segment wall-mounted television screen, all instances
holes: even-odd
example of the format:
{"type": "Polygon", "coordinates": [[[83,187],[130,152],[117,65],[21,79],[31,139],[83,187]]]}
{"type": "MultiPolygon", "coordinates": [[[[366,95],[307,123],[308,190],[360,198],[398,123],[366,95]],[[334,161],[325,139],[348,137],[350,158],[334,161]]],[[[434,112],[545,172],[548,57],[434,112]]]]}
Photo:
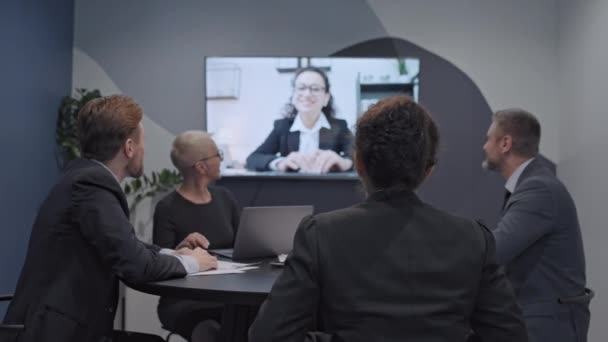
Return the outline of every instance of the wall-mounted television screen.
{"type": "Polygon", "coordinates": [[[206,128],[224,153],[223,169],[225,174],[244,172],[262,172],[266,173],[295,172],[317,174],[352,171],[352,139],[357,118],[379,99],[398,94],[406,94],[418,100],[420,61],[414,58],[370,58],[260,57],[209,57],[205,59],[206,91],[206,128]]]}

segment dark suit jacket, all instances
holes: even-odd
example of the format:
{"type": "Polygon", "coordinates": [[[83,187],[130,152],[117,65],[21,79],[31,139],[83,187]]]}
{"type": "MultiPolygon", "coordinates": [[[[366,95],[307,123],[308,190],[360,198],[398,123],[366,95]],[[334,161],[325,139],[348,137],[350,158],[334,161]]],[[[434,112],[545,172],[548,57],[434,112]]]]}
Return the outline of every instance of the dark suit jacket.
{"type": "Polygon", "coordinates": [[[494,233],[496,244],[498,262],[506,266],[507,276],[511,280],[528,326],[530,341],[538,342],[585,341],[589,319],[588,303],[573,305],[559,304],[558,299],[582,295],[585,288],[585,260],[581,235],[575,205],[568,191],[541,159],[534,159],[524,170],[519,179],[515,189],[503,209],[502,216],[494,233]]]}
{"type": "MultiPolygon", "coordinates": [[[[338,341],[415,341],[419,342],[464,341],[472,327],[484,341],[527,342],[525,327],[512,290],[502,270],[494,261],[494,243],[491,233],[474,222],[449,215],[421,202],[413,192],[401,192],[390,194],[376,194],[361,204],[349,208],[305,218],[296,232],[293,250],[249,332],[250,341],[303,341],[308,331],[317,330],[338,341]]],[[[324,340],[316,333],[306,337],[310,340],[324,340]]]]}
{"type": "MultiPolygon", "coordinates": [[[[285,118],[275,121],[273,130],[262,144],[247,158],[246,165],[248,169],[256,171],[265,171],[269,170],[269,163],[273,160],[279,157],[286,157],[290,152],[298,151],[299,147],[299,140],[300,132],[289,132],[294,120],[285,118]]],[[[345,120],[332,118],[328,118],[331,129],[322,128],[319,133],[319,149],[326,150],[332,150],[344,157],[351,158],[352,154],[352,142],[353,138],[352,134],[348,128],[345,120]]]]}
{"type": "Polygon", "coordinates": [[[148,245],[138,240],[129,221],[127,203],[122,190],[113,175],[101,165],[89,160],[77,160],[69,167],[42,204],[33,227],[26,258],[13,299],[5,317],[5,323],[25,324],[26,330],[17,340],[30,342],[51,341],[96,341],[105,336],[111,335],[118,293],[118,278],[128,283],[135,283],[186,275],[185,269],[176,257],[159,254],[159,247],[148,245]]]}

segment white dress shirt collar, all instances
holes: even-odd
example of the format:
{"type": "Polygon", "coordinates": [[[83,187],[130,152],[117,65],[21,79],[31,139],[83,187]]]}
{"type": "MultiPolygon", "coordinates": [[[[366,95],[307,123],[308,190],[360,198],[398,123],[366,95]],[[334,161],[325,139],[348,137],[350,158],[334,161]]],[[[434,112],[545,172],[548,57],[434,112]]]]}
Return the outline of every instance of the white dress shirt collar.
{"type": "Polygon", "coordinates": [[[511,175],[508,179],[505,185],[505,188],[511,193],[513,193],[517,184],[518,181],[521,175],[525,169],[534,159],[535,158],[530,158],[520,165],[511,175]]]}
{"type": "Polygon", "coordinates": [[[100,165],[110,173],[116,181],[121,189],[123,188],[120,185],[120,183],[116,175],[103,163],[99,161],[94,159],[89,159],[92,161],[100,165]]]}
{"type": "Polygon", "coordinates": [[[317,132],[321,130],[321,128],[331,129],[331,126],[325,115],[322,112],[319,117],[316,121],[312,128],[307,128],[304,124],[301,118],[300,114],[297,114],[291,127],[290,128],[290,132],[298,131],[304,133],[313,133],[317,132]]]}

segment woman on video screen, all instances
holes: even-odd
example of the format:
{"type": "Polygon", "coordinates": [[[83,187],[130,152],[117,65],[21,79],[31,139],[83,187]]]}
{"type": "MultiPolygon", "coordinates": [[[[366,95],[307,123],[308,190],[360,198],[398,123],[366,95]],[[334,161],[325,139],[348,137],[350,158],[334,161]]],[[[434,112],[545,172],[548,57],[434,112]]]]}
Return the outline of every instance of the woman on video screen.
{"type": "Polygon", "coordinates": [[[334,118],[335,112],[327,75],[320,68],[310,67],[297,70],[293,82],[293,91],[290,101],[285,107],[284,118],[275,121],[273,129],[265,140],[247,159],[247,168],[256,171],[295,171],[315,173],[325,173],[333,171],[349,171],[352,167],[351,153],[352,149],[352,134],[348,128],[345,120],[334,118]]]}

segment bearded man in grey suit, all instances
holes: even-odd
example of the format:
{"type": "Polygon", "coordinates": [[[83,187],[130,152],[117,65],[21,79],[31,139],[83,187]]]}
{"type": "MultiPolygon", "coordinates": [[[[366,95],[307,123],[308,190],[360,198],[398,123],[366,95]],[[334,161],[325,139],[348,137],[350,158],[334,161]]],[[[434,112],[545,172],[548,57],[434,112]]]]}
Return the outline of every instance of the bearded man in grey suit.
{"type": "Polygon", "coordinates": [[[498,172],[507,180],[505,185],[506,191],[500,221],[493,232],[496,242],[496,260],[506,267],[507,276],[511,282],[523,312],[531,342],[577,342],[586,341],[590,315],[588,305],[593,293],[586,289],[585,260],[582,239],[575,205],[567,189],[538,154],[541,128],[537,119],[529,112],[519,109],[507,109],[495,113],[487,134],[487,141],[483,147],[486,157],[484,168],[498,172]]]}

